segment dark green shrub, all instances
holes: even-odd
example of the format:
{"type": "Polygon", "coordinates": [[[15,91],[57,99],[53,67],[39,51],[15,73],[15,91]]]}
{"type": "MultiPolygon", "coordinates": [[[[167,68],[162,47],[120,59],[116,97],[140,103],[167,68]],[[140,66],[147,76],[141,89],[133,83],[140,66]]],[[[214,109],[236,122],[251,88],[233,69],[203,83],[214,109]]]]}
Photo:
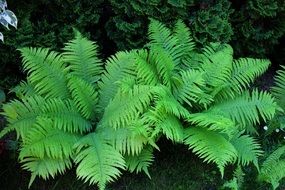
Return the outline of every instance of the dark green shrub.
{"type": "Polygon", "coordinates": [[[234,29],[233,39],[231,43],[238,54],[255,56],[256,57],[264,57],[269,54],[274,50],[274,46],[278,44],[280,39],[285,33],[285,0],[250,0],[245,3],[240,3],[240,8],[235,11],[232,20],[232,25],[234,29]]]}
{"type": "Polygon", "coordinates": [[[118,49],[127,49],[141,47],[146,41],[147,26],[149,22],[148,18],[153,18],[162,22],[172,28],[177,19],[181,19],[187,23],[192,31],[195,41],[203,45],[213,41],[218,41],[226,43],[231,39],[232,29],[229,21],[229,17],[233,10],[230,8],[230,4],[228,0],[208,1],[182,0],[178,1],[174,0],[144,0],[132,1],[110,0],[111,6],[114,14],[107,23],[106,27],[109,37],[116,42],[118,49]]]}

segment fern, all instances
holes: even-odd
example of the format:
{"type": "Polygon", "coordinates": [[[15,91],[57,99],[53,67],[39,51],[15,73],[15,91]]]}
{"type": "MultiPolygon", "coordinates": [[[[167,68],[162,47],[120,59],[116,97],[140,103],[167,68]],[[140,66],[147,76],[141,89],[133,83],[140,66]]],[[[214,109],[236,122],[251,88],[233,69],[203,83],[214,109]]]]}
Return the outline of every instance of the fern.
{"type": "Polygon", "coordinates": [[[184,143],[189,146],[189,148],[193,149],[193,152],[197,154],[200,157],[207,163],[212,162],[216,163],[223,177],[224,172],[224,168],[226,164],[234,162],[237,158],[237,152],[233,145],[225,138],[221,135],[212,131],[199,127],[191,127],[185,130],[185,136],[184,143]]]}
{"type": "Polygon", "coordinates": [[[53,121],[49,119],[38,118],[37,123],[30,129],[26,140],[21,149],[19,157],[21,161],[22,159],[29,155],[33,155],[36,156],[40,159],[42,159],[47,156],[47,157],[57,159],[61,159],[70,157],[73,153],[73,146],[77,141],[79,137],[78,135],[62,131],[53,127],[53,121]]]}
{"type": "Polygon", "coordinates": [[[259,180],[271,183],[271,184],[274,190],[275,189],[279,186],[279,181],[285,177],[285,162],[284,158],[285,152],[285,146],[282,146],[269,155],[263,163],[261,167],[260,173],[258,177],[260,179],[259,180]]]}
{"type": "Polygon", "coordinates": [[[139,155],[133,155],[135,156],[128,155],[130,156],[125,156],[126,162],[127,167],[130,172],[132,172],[136,171],[136,173],[138,173],[142,171],[144,171],[146,175],[150,178],[152,177],[150,175],[148,169],[154,160],[153,151],[154,150],[150,147],[147,147],[143,149],[139,155]]]}
{"type": "Polygon", "coordinates": [[[100,75],[103,71],[103,65],[102,61],[98,58],[97,48],[98,49],[97,45],[93,42],[92,42],[85,38],[78,32],[76,34],[76,38],[67,43],[64,49],[63,58],[63,60],[67,63],[68,63],[73,75],[79,77],[89,83],[93,85],[95,85],[98,80],[100,79],[100,75]]]}
{"type": "Polygon", "coordinates": [[[149,29],[149,43],[142,49],[123,52],[119,52],[107,59],[104,72],[102,61],[98,58],[97,45],[79,34],[63,48],[63,53],[58,53],[45,49],[21,48],[24,69],[28,75],[26,82],[21,83],[16,90],[20,98],[4,105],[3,109],[9,123],[7,128],[0,133],[0,137],[15,129],[21,141],[19,156],[25,170],[32,171],[31,184],[37,176],[47,179],[65,171],[75,162],[77,177],[91,184],[98,184],[99,189],[105,189],[107,183],[116,180],[121,174],[122,170],[143,171],[149,176],[148,168],[153,160],[152,149],[159,149],[156,142],[163,136],[175,143],[183,143],[204,161],[216,164],[223,177],[225,165],[237,163],[245,167],[251,163],[258,167],[257,161],[262,152],[258,143],[248,132],[255,132],[255,125],[273,118],[278,107],[274,99],[269,93],[256,90],[249,91],[247,88],[251,82],[268,68],[270,62],[266,60],[245,59],[233,60],[233,50],[229,45],[213,43],[199,51],[195,48],[190,31],[181,21],[177,22],[173,30],[152,19],[149,29]],[[261,64],[254,68],[253,64],[261,64]]]}
{"type": "Polygon", "coordinates": [[[236,135],[232,140],[231,138],[231,142],[234,146],[237,151],[238,155],[238,164],[245,166],[252,162],[256,167],[257,168],[259,169],[258,162],[258,157],[262,155],[261,147],[256,141],[256,140],[248,135],[236,135]]]}
{"type": "Polygon", "coordinates": [[[69,95],[68,90],[66,86],[66,79],[64,76],[68,70],[66,67],[61,55],[48,49],[22,48],[24,49],[20,49],[23,57],[23,67],[25,71],[27,71],[29,80],[34,87],[37,93],[47,98],[55,98],[53,97],[67,98],[69,95]]]}
{"type": "Polygon", "coordinates": [[[74,160],[77,165],[78,163],[77,170],[77,174],[79,178],[88,181],[92,184],[98,183],[99,189],[104,190],[107,182],[110,182],[117,178],[120,174],[119,169],[125,169],[125,162],[122,155],[103,138],[99,135],[95,133],[90,133],[90,134],[82,138],[75,146],[78,152],[77,156],[74,160]]]}
{"type": "Polygon", "coordinates": [[[285,66],[281,66],[281,70],[278,71],[276,76],[275,77],[275,85],[276,86],[272,87],[272,92],[276,99],[278,103],[281,107],[283,110],[285,107],[285,102],[284,98],[285,92],[285,66]]]}
{"type": "Polygon", "coordinates": [[[18,139],[20,136],[24,142],[26,138],[26,136],[29,130],[36,122],[37,117],[41,114],[41,107],[44,103],[44,99],[42,97],[36,96],[34,97],[30,97],[22,99],[22,102],[18,101],[19,100],[14,100],[7,104],[3,105],[3,110],[4,110],[3,114],[7,119],[9,124],[8,127],[12,130],[16,130],[18,139]]]}
{"type": "Polygon", "coordinates": [[[97,99],[98,94],[93,86],[82,79],[75,76],[70,76],[72,77],[69,77],[68,87],[71,93],[72,98],[73,98],[77,108],[86,119],[89,119],[94,117],[95,113],[95,107],[97,103],[98,99],[98,97],[97,99]]]}
{"type": "Polygon", "coordinates": [[[106,68],[101,80],[99,83],[100,90],[100,94],[99,105],[101,109],[104,109],[114,97],[116,94],[119,87],[119,85],[117,82],[123,79],[131,74],[135,75],[135,71],[134,70],[133,65],[135,61],[132,52],[119,52],[112,56],[106,61],[106,68]]]}

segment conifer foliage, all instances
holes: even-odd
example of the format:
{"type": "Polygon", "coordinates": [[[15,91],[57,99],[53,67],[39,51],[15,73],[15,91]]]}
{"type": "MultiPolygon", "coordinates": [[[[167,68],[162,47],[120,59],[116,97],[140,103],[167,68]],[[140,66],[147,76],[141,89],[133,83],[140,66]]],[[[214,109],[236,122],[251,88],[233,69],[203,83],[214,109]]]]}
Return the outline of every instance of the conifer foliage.
{"type": "Polygon", "coordinates": [[[154,159],[153,154],[154,149],[160,149],[155,143],[163,136],[176,143],[184,143],[199,157],[205,161],[215,163],[223,176],[225,165],[237,163],[245,166],[252,163],[258,168],[258,158],[262,153],[260,146],[250,134],[256,131],[254,126],[273,117],[277,106],[273,98],[269,93],[256,90],[247,90],[251,83],[267,69],[271,62],[267,60],[243,58],[234,60],[232,48],[228,45],[213,43],[198,52],[189,29],[179,20],[171,30],[156,20],[152,20],[149,29],[149,43],[142,49],[125,52],[119,52],[108,58],[103,69],[103,62],[98,58],[97,45],[77,34],[75,39],[66,44],[62,54],[43,48],[24,48],[20,50],[23,57],[23,66],[28,75],[27,81],[21,83],[15,90],[19,98],[4,105],[4,115],[8,118],[9,126],[1,132],[0,136],[15,129],[22,143],[19,156],[24,168],[32,173],[31,184],[37,175],[45,179],[63,173],[75,163],[78,178],[104,189],[107,183],[114,180],[125,170],[138,172],[143,171],[149,176],[148,168],[154,159]]]}

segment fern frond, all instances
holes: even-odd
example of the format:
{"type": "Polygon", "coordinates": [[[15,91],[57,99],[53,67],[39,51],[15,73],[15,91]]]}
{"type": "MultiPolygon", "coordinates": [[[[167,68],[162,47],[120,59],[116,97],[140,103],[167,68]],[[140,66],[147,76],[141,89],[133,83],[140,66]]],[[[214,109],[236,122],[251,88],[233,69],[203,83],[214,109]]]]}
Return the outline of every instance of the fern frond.
{"type": "Polygon", "coordinates": [[[213,89],[211,91],[212,96],[214,96],[220,92],[224,87],[225,83],[229,80],[231,76],[233,57],[233,50],[230,45],[226,45],[212,44],[204,49],[202,61],[202,70],[205,71],[204,78],[206,82],[206,84],[210,85],[213,89]]]}
{"type": "Polygon", "coordinates": [[[149,166],[151,165],[154,160],[153,152],[153,148],[149,146],[147,146],[137,155],[129,155],[125,156],[125,157],[127,168],[130,172],[134,172],[138,173],[142,171],[144,171],[146,175],[150,178],[152,178],[151,177],[148,170],[149,166]]]}
{"type": "Polygon", "coordinates": [[[34,86],[28,81],[27,82],[25,81],[21,81],[20,84],[15,87],[10,91],[13,92],[14,92],[18,98],[22,98],[32,96],[36,96],[37,94],[37,93],[34,86]]]}
{"type": "Polygon", "coordinates": [[[122,128],[115,129],[110,127],[103,127],[103,128],[99,126],[100,127],[96,129],[100,132],[100,134],[104,135],[104,138],[108,139],[112,146],[118,151],[122,154],[133,155],[137,155],[142,151],[143,147],[151,141],[150,136],[150,127],[144,123],[144,121],[140,119],[137,119],[132,121],[129,125],[122,128]]]}
{"type": "MultiPolygon", "coordinates": [[[[233,61],[233,68],[230,80],[227,83],[230,88],[236,92],[241,93],[244,89],[248,88],[253,81],[258,77],[262,75],[268,68],[271,64],[269,60],[261,59],[245,58],[241,58],[233,61]]],[[[230,89],[225,89],[228,90],[230,89]]]]}
{"type": "Polygon", "coordinates": [[[177,45],[178,39],[172,35],[172,34],[171,30],[166,27],[165,25],[158,21],[153,19],[151,19],[148,30],[148,36],[150,41],[150,45],[153,46],[158,46],[168,51],[169,52],[171,52],[176,45],[177,45]]]}
{"type": "Polygon", "coordinates": [[[22,101],[14,100],[7,104],[3,105],[3,111],[5,112],[1,113],[6,117],[9,124],[8,127],[12,129],[16,130],[18,139],[20,136],[24,142],[31,127],[35,124],[36,120],[36,119],[42,112],[42,106],[45,102],[43,98],[39,96],[33,96],[35,97],[30,97],[22,99],[22,101]]]}
{"type": "Polygon", "coordinates": [[[196,154],[206,162],[208,163],[211,162],[216,163],[223,177],[224,171],[224,167],[228,164],[233,163],[236,161],[237,157],[237,152],[233,145],[226,139],[223,136],[216,132],[208,130],[204,128],[198,127],[189,127],[189,128],[185,130],[185,134],[184,143],[189,146],[189,149],[193,149],[193,152],[196,154]]]}
{"type": "Polygon", "coordinates": [[[71,95],[78,109],[83,116],[88,119],[93,118],[95,113],[95,108],[97,104],[98,98],[98,94],[95,88],[91,84],[80,78],[76,76],[75,76],[70,75],[68,83],[68,87],[71,93],[71,95]]]}
{"type": "Polygon", "coordinates": [[[173,56],[172,58],[169,53],[162,48],[158,46],[153,46],[151,50],[151,54],[153,54],[155,58],[156,67],[159,78],[162,82],[163,85],[167,86],[171,86],[172,81],[172,77],[174,74],[175,64],[173,60],[173,56]]]}
{"type": "Polygon", "coordinates": [[[182,142],[184,133],[183,132],[183,126],[182,124],[177,117],[171,114],[166,113],[164,109],[158,110],[160,109],[153,109],[155,110],[150,110],[146,113],[144,115],[144,119],[149,125],[153,125],[154,127],[154,131],[152,132],[152,136],[153,138],[157,136],[162,132],[166,137],[166,138],[171,140],[175,142],[182,142]]]}
{"type": "Polygon", "coordinates": [[[149,52],[146,50],[140,50],[142,51],[138,51],[136,58],[136,65],[137,77],[140,84],[151,85],[156,85],[161,82],[160,81],[159,76],[157,72],[156,65],[155,67],[156,58],[153,52],[149,52]]]}
{"type": "Polygon", "coordinates": [[[122,155],[112,146],[104,139],[98,134],[94,133],[91,133],[81,139],[75,146],[77,150],[77,155],[74,161],[78,165],[76,170],[78,178],[86,180],[85,182],[89,181],[90,184],[98,183],[99,189],[104,190],[107,182],[111,182],[115,179],[121,174],[120,169],[126,169],[125,162],[122,155]]]}
{"type": "Polygon", "coordinates": [[[61,159],[46,158],[40,159],[36,157],[28,157],[21,160],[21,164],[22,162],[23,164],[22,168],[32,173],[31,178],[29,184],[29,189],[36,177],[37,175],[45,180],[49,179],[50,175],[53,179],[57,174],[64,174],[66,170],[66,169],[70,169],[72,167],[72,163],[70,159],[69,158],[61,159]]]}
{"type": "Polygon", "coordinates": [[[157,101],[156,99],[155,105],[155,109],[158,110],[162,110],[166,113],[172,114],[179,118],[188,118],[189,114],[189,111],[180,104],[172,94],[169,89],[168,89],[163,86],[157,86],[156,91],[157,101]]]}
{"type": "Polygon", "coordinates": [[[256,140],[248,135],[237,135],[233,138],[232,138],[230,142],[232,143],[237,151],[238,155],[238,164],[240,164],[244,166],[247,166],[251,161],[259,170],[258,161],[258,157],[262,155],[263,151],[261,149],[260,143],[259,145],[256,141],[256,140]]]}
{"type": "Polygon", "coordinates": [[[60,130],[53,127],[53,123],[51,119],[38,118],[36,123],[29,131],[27,138],[20,151],[19,157],[21,161],[22,160],[30,155],[36,156],[37,158],[42,159],[46,157],[56,159],[62,159],[67,158],[71,156],[73,152],[73,146],[77,141],[79,139],[79,135],[73,134],[66,132],[60,130]]]}
{"type": "Polygon", "coordinates": [[[63,50],[64,50],[63,55],[63,59],[67,64],[68,62],[72,74],[84,80],[90,84],[93,85],[98,81],[103,71],[103,65],[102,61],[98,58],[98,47],[94,42],[90,41],[82,36],[79,32],[77,32],[75,37],[76,38],[67,43],[63,50]]]}
{"type": "Polygon", "coordinates": [[[101,80],[99,83],[100,93],[99,104],[100,108],[104,109],[114,97],[118,90],[119,86],[120,85],[116,82],[121,80],[130,76],[135,76],[136,74],[134,67],[135,61],[135,57],[133,53],[134,52],[119,52],[112,56],[106,61],[106,66],[105,71],[102,76],[101,80]]]}
{"type": "Polygon", "coordinates": [[[65,77],[68,70],[60,54],[49,50],[50,49],[38,48],[23,48],[20,49],[23,59],[23,66],[24,70],[28,72],[28,79],[34,87],[37,93],[42,96],[46,98],[52,98],[56,97],[65,98],[69,97],[68,90],[66,84],[66,79],[65,77]]]}
{"type": "Polygon", "coordinates": [[[281,70],[277,71],[277,74],[274,79],[275,83],[274,87],[272,87],[272,92],[277,101],[278,105],[280,105],[282,109],[285,109],[285,77],[285,66],[281,66],[281,70]]]}
{"type": "Polygon", "coordinates": [[[192,124],[202,127],[206,128],[206,129],[223,133],[227,134],[230,139],[237,131],[237,129],[235,123],[230,119],[221,115],[215,114],[205,111],[206,112],[196,113],[190,114],[190,115],[187,120],[189,122],[192,124]]]}
{"type": "Polygon", "coordinates": [[[103,116],[102,121],[103,125],[112,126],[110,127],[118,128],[126,126],[130,123],[129,122],[136,118],[140,114],[144,113],[145,109],[149,106],[153,98],[156,88],[152,86],[144,85],[134,85],[133,88],[128,91],[124,92],[120,92],[120,90],[118,93],[106,108],[103,116]]]}
{"type": "Polygon", "coordinates": [[[285,161],[284,157],[285,153],[285,146],[281,146],[283,147],[280,147],[268,156],[264,162],[263,162],[260,173],[258,177],[259,180],[264,181],[270,183],[273,187],[273,189],[276,189],[279,185],[279,181],[285,177],[285,161]]]}
{"type": "Polygon", "coordinates": [[[54,127],[63,131],[73,133],[83,133],[91,130],[92,126],[90,122],[83,117],[82,116],[77,110],[76,106],[74,102],[70,100],[63,100],[55,98],[53,99],[48,99],[42,107],[42,112],[41,117],[48,118],[52,119],[54,127]]]}
{"type": "Polygon", "coordinates": [[[190,69],[186,71],[182,71],[179,73],[179,77],[175,77],[173,81],[173,87],[174,85],[173,93],[177,100],[181,103],[186,102],[190,107],[194,106],[191,104],[195,104],[197,103],[202,104],[205,106],[204,107],[213,101],[211,95],[206,94],[204,89],[206,85],[205,81],[203,77],[205,73],[197,70],[190,70],[190,69]]]}
{"type": "Polygon", "coordinates": [[[181,56],[181,60],[182,59],[191,55],[192,54],[195,47],[195,43],[189,28],[186,26],[182,20],[178,20],[175,25],[174,29],[173,34],[178,40],[177,45],[178,43],[180,47],[179,47],[183,53],[183,55],[181,56]]]}
{"type": "Polygon", "coordinates": [[[241,95],[233,99],[229,99],[214,105],[209,109],[209,112],[218,114],[223,115],[230,118],[238,124],[241,124],[241,127],[244,128],[248,125],[252,124],[256,124],[260,122],[259,115],[265,121],[273,118],[277,107],[276,103],[273,98],[269,93],[265,92],[259,92],[255,90],[250,94],[249,92],[245,92],[241,95]]]}

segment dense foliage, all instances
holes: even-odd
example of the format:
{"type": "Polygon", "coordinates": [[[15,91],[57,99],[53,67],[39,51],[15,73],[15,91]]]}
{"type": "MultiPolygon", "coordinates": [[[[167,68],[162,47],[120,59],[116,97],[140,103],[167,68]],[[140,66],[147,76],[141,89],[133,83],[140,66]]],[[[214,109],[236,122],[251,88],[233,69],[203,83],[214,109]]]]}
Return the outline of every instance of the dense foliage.
{"type": "Polygon", "coordinates": [[[273,98],[268,92],[247,89],[255,79],[267,70],[270,64],[269,60],[246,58],[234,59],[232,46],[214,43],[201,49],[197,47],[189,29],[179,20],[172,31],[159,21],[152,20],[148,30],[149,43],[142,49],[120,52],[108,58],[103,71],[103,62],[98,58],[97,45],[78,34],[75,39],[66,44],[61,54],[46,48],[20,48],[23,59],[23,67],[27,74],[27,79],[14,89],[18,97],[3,106],[4,114],[8,120],[8,127],[1,132],[0,137],[12,130],[16,130],[21,142],[19,158],[24,168],[32,173],[30,185],[37,175],[45,179],[63,173],[75,163],[77,176],[90,184],[98,184],[100,189],[104,189],[107,182],[113,181],[120,176],[122,170],[133,172],[143,171],[150,176],[148,169],[153,160],[153,149],[159,149],[156,142],[163,136],[176,143],[182,143],[188,146],[195,154],[206,162],[216,164],[222,176],[226,165],[236,163],[242,166],[247,166],[252,162],[258,169],[258,158],[262,153],[261,147],[252,134],[257,132],[254,125],[273,118],[277,106],[273,98]]]}

